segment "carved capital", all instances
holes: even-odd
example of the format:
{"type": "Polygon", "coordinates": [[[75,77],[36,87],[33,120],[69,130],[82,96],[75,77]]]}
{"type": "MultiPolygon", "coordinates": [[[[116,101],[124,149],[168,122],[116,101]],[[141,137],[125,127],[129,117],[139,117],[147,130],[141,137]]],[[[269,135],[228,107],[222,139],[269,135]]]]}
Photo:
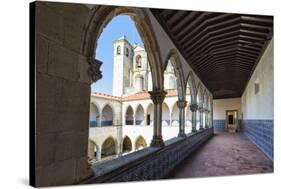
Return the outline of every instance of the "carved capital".
{"type": "Polygon", "coordinates": [[[156,91],[149,91],[150,96],[154,104],[162,104],[167,93],[167,92],[163,90],[160,90],[156,91]]]}
{"type": "Polygon", "coordinates": [[[206,110],[202,107],[199,107],[199,112],[202,113],[206,110]]]}
{"type": "Polygon", "coordinates": [[[184,109],[186,107],[187,103],[185,100],[179,100],[181,101],[177,101],[177,105],[179,109],[184,109]]]}
{"type": "Polygon", "coordinates": [[[198,105],[196,104],[191,104],[190,106],[190,110],[193,112],[197,111],[198,107],[198,105]]]}
{"type": "Polygon", "coordinates": [[[102,62],[92,57],[91,58],[90,56],[89,61],[90,66],[88,72],[91,78],[91,82],[94,83],[100,79],[102,78],[102,73],[100,69],[100,68],[102,64],[102,62]]]}

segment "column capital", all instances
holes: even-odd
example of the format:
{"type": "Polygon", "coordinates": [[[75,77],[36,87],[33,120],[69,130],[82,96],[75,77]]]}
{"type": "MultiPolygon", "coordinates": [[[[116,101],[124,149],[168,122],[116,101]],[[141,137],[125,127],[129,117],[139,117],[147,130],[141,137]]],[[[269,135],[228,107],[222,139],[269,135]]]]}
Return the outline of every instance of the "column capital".
{"type": "Polygon", "coordinates": [[[198,105],[196,104],[191,104],[190,106],[190,110],[193,112],[197,111],[198,107],[198,105]]]}
{"type": "Polygon", "coordinates": [[[187,101],[183,100],[179,100],[178,102],[177,100],[177,105],[179,109],[184,109],[186,107],[187,103],[187,101]]]}
{"type": "Polygon", "coordinates": [[[200,107],[198,108],[200,113],[202,113],[206,110],[202,107],[200,107]]]}
{"type": "Polygon", "coordinates": [[[89,74],[91,78],[91,82],[94,83],[100,79],[102,78],[102,73],[100,69],[100,68],[102,64],[102,62],[92,57],[88,58],[88,61],[90,66],[88,70],[88,74],[89,74]]]}
{"type": "Polygon", "coordinates": [[[162,104],[167,93],[166,91],[162,90],[158,90],[154,91],[149,91],[150,96],[154,104],[162,104]]]}

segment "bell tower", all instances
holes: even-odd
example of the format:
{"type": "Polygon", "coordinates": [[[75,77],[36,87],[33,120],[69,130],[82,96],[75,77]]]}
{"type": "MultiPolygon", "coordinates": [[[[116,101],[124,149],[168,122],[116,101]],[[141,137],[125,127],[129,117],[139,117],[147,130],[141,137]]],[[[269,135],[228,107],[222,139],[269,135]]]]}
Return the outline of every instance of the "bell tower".
{"type": "Polygon", "coordinates": [[[132,47],[130,43],[128,41],[125,35],[123,35],[123,36],[113,42],[114,46],[114,50],[113,71],[113,95],[116,96],[122,96],[125,92],[125,88],[129,86],[130,72],[131,63],[133,54],[132,47]]]}

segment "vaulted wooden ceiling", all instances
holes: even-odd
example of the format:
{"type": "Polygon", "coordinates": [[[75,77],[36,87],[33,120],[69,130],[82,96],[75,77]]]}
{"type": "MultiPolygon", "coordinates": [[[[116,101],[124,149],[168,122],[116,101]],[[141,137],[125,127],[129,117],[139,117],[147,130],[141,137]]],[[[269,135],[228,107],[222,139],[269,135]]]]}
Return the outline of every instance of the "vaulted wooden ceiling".
{"type": "Polygon", "coordinates": [[[268,16],[241,14],[219,13],[207,12],[159,9],[151,9],[152,13],[173,41],[186,60],[208,89],[212,92],[214,99],[225,98],[241,97],[249,79],[256,65],[273,35],[273,16],[268,16]]]}

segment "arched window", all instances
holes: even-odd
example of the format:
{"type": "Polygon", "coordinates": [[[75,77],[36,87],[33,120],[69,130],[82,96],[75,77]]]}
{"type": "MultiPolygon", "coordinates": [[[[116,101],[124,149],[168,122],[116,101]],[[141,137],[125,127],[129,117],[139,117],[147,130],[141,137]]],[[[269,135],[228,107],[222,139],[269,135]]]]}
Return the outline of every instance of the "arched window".
{"type": "Polygon", "coordinates": [[[126,48],[126,57],[130,56],[129,55],[129,50],[130,49],[126,48]]]}
{"type": "Polygon", "coordinates": [[[119,44],[117,47],[117,49],[116,54],[119,55],[121,54],[121,48],[119,44]]]}
{"type": "Polygon", "coordinates": [[[142,57],[139,55],[137,55],[136,60],[136,66],[137,68],[141,68],[142,66],[142,57]]]}

